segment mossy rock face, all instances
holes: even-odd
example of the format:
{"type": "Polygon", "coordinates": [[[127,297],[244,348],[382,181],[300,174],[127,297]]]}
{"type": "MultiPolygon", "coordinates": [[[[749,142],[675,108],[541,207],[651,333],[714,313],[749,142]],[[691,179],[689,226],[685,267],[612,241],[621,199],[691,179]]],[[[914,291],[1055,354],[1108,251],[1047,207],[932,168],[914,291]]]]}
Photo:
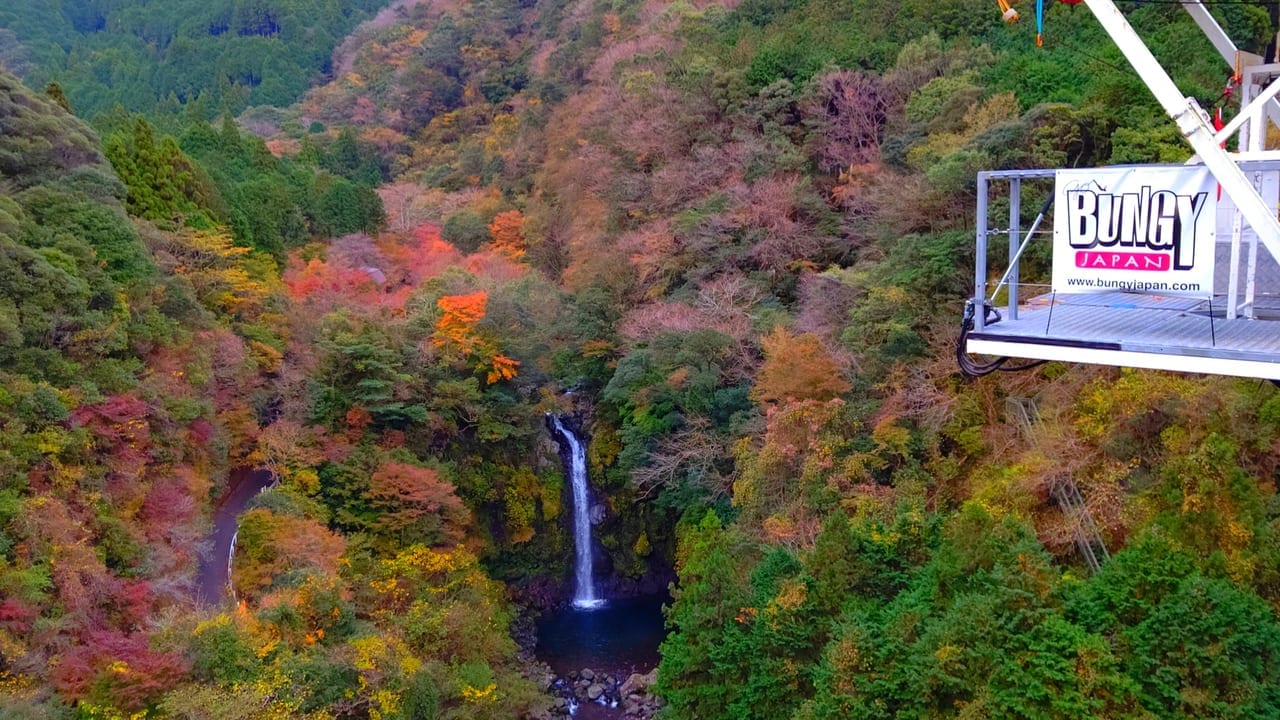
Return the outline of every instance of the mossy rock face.
{"type": "Polygon", "coordinates": [[[642,532],[636,541],[632,548],[633,552],[640,557],[648,557],[652,550],[652,548],[649,542],[647,532],[642,532]]]}
{"type": "Polygon", "coordinates": [[[593,425],[591,438],[588,446],[587,453],[590,474],[594,477],[605,477],[607,469],[615,463],[622,448],[622,442],[616,428],[601,422],[597,422],[593,425]]]}
{"type": "Polygon", "coordinates": [[[660,543],[655,544],[653,538],[661,538],[668,534],[662,527],[664,520],[660,513],[655,513],[653,506],[639,498],[631,488],[624,488],[608,498],[609,505],[614,511],[593,530],[612,557],[617,576],[638,580],[657,573],[664,573],[671,565],[670,554],[663,551],[664,546],[660,543]]]}
{"type": "Polygon", "coordinates": [[[541,587],[554,585],[569,574],[573,556],[571,526],[571,515],[566,512],[565,477],[559,447],[548,434],[534,446],[525,465],[512,471],[499,503],[495,503],[493,522],[498,523],[507,530],[495,552],[485,561],[489,572],[501,579],[518,585],[539,582],[538,594],[555,595],[554,590],[541,587]]]}
{"type": "Polygon", "coordinates": [[[541,477],[542,481],[541,495],[539,500],[542,520],[547,523],[556,522],[560,517],[562,509],[562,504],[561,500],[564,487],[564,477],[559,471],[550,470],[543,473],[541,477]]]}

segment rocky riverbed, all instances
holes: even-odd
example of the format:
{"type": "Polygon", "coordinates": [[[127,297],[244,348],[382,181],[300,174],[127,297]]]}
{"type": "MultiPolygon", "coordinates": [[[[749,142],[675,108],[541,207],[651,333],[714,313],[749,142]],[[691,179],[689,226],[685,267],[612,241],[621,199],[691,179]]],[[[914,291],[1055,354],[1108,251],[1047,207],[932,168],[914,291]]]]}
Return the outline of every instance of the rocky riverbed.
{"type": "Polygon", "coordinates": [[[649,692],[656,679],[656,669],[643,674],[635,672],[623,680],[606,673],[585,668],[570,672],[567,677],[558,677],[553,679],[548,689],[555,697],[553,712],[561,716],[578,715],[578,709],[590,704],[620,710],[612,715],[630,720],[649,720],[663,704],[661,698],[649,692]]]}

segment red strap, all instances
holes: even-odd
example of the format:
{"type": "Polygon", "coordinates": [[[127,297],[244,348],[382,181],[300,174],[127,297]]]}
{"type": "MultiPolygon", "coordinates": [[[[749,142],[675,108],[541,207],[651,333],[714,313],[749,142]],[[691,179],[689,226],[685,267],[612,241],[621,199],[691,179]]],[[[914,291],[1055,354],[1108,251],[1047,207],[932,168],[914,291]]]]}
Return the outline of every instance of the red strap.
{"type": "MultiPolygon", "coordinates": [[[[1223,115],[1223,111],[1220,104],[1216,109],[1216,111],[1212,121],[1213,126],[1216,131],[1220,131],[1224,128],[1223,115]]],[[[1217,190],[1217,200],[1220,201],[1222,194],[1222,186],[1218,183],[1217,190]]],[[[1225,149],[1226,144],[1225,140],[1219,145],[1225,149]]]]}

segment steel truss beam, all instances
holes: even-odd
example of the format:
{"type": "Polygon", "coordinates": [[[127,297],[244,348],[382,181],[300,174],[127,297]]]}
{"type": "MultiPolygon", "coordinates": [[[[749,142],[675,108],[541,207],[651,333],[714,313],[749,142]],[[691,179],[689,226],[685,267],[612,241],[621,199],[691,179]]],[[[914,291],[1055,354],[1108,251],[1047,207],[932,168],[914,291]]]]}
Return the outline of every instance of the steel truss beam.
{"type": "MultiPolygon", "coordinates": [[[[1266,64],[1266,59],[1255,54],[1239,50],[1209,11],[1201,2],[1187,2],[1183,6],[1187,12],[1198,25],[1229,67],[1243,75],[1241,79],[1247,86],[1252,80],[1249,70],[1266,64]]],[[[1274,99],[1265,104],[1266,115],[1280,127],[1280,102],[1274,99]]],[[[1247,91],[1242,99],[1246,104],[1250,97],[1247,91]]]]}
{"type": "MultiPolygon", "coordinates": [[[[1084,4],[1089,8],[1166,112],[1176,123],[1189,144],[1234,203],[1269,253],[1280,263],[1280,223],[1277,219],[1277,209],[1269,206],[1239,168],[1236,160],[1221,146],[1207,114],[1195,99],[1183,96],[1170,77],[1112,0],[1084,0],[1084,4]]],[[[1189,0],[1185,5],[1204,31],[1206,27],[1200,14],[1209,15],[1198,0],[1189,0]]],[[[1211,29],[1205,33],[1222,54],[1227,44],[1234,48],[1219,27],[1220,38],[1211,29]]],[[[1264,102],[1270,103],[1274,98],[1268,97],[1264,102]]]]}

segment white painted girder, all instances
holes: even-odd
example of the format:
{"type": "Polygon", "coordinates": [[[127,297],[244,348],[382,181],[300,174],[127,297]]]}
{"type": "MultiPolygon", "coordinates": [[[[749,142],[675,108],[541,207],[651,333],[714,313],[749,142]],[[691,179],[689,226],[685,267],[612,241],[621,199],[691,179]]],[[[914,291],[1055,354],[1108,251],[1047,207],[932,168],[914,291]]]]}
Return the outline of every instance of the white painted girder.
{"type": "Polygon", "coordinates": [[[1237,359],[1065,346],[1058,344],[1041,344],[970,338],[965,346],[970,354],[1045,360],[1069,363],[1081,363],[1198,373],[1280,380],[1280,363],[1237,359]]]}
{"type": "Polygon", "coordinates": [[[1243,174],[1228,152],[1221,147],[1205,112],[1195,99],[1184,96],[1112,0],[1084,0],[1084,4],[1089,8],[1166,112],[1176,123],[1186,139],[1256,233],[1269,253],[1280,263],[1280,223],[1277,219],[1276,208],[1270,207],[1243,174]]]}

